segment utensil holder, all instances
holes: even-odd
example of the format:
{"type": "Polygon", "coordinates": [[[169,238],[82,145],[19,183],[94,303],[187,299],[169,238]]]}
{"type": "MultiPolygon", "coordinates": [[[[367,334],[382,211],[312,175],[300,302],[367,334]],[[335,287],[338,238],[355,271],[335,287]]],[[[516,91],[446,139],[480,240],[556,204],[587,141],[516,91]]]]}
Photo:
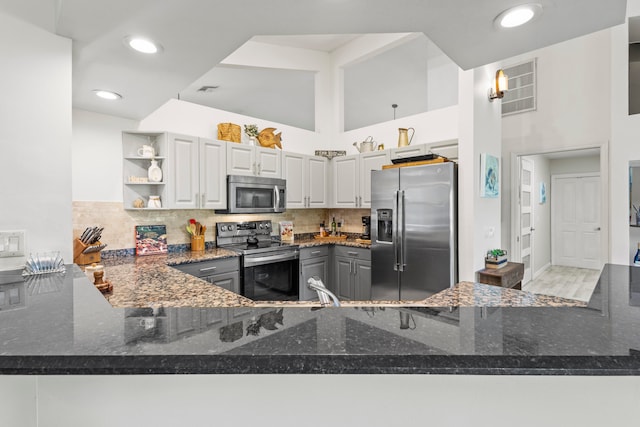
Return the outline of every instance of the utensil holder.
{"type": "Polygon", "coordinates": [[[196,236],[192,236],[191,239],[191,251],[204,251],[205,247],[204,235],[198,235],[196,236]]]}
{"type": "Polygon", "coordinates": [[[85,244],[77,238],[74,241],[73,253],[74,255],[74,263],[81,265],[86,265],[94,263],[100,263],[101,259],[101,254],[98,248],[101,244],[100,242],[90,245],[85,244]],[[92,252],[84,253],[88,248],[94,248],[92,252]]]}

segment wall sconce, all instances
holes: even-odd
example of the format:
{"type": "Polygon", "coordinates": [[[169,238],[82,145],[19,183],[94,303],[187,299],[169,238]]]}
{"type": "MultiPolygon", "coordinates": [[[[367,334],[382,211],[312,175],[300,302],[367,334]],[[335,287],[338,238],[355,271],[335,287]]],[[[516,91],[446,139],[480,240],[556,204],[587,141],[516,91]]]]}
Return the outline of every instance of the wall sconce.
{"type": "Polygon", "coordinates": [[[489,93],[489,100],[492,101],[495,99],[502,99],[504,96],[504,92],[508,90],[508,76],[504,74],[503,70],[499,69],[496,73],[494,87],[490,88],[489,93]]]}

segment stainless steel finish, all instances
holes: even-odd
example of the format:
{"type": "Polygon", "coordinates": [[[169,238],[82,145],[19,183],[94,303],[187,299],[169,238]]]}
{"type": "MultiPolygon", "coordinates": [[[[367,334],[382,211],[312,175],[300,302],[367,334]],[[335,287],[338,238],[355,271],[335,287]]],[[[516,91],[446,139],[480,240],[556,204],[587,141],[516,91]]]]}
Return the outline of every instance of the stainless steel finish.
{"type": "Polygon", "coordinates": [[[317,255],[321,253],[321,251],[317,250],[319,251],[312,251],[311,254],[313,255],[317,255]]]}
{"type": "Polygon", "coordinates": [[[358,252],[349,251],[348,253],[347,251],[348,255],[354,256],[358,256],[359,255],[358,252]]]}
{"type": "Polygon", "coordinates": [[[219,213],[243,214],[262,213],[280,213],[286,211],[286,180],[277,178],[235,175],[227,175],[227,208],[215,211],[219,213]]]}
{"type": "Polygon", "coordinates": [[[398,239],[399,235],[398,222],[398,215],[399,195],[399,191],[394,191],[394,206],[392,219],[393,225],[393,238],[394,264],[394,271],[399,271],[399,267],[401,260],[399,253],[399,243],[398,239]]]}
{"type": "Polygon", "coordinates": [[[372,172],[372,202],[371,217],[372,239],[372,299],[377,300],[421,300],[455,284],[457,280],[456,217],[456,186],[455,165],[451,163],[392,169],[372,172]],[[392,218],[392,235],[380,228],[388,226],[388,218],[392,218]]]}
{"type": "Polygon", "coordinates": [[[254,255],[244,255],[244,266],[249,267],[271,263],[276,262],[291,260],[299,258],[299,253],[298,249],[293,251],[288,251],[284,253],[279,253],[275,255],[258,256],[254,255]]]}
{"type": "Polygon", "coordinates": [[[338,297],[327,289],[320,278],[316,276],[312,276],[307,281],[309,289],[315,290],[317,292],[318,296],[320,302],[323,307],[331,305],[333,303],[334,306],[339,307],[340,303],[338,297]]]}
{"type": "Polygon", "coordinates": [[[398,270],[402,272],[406,266],[405,253],[405,224],[404,207],[405,195],[403,190],[400,190],[398,194],[398,225],[397,229],[398,233],[398,243],[399,261],[398,270]]]}
{"type": "Polygon", "coordinates": [[[202,268],[198,270],[201,272],[205,272],[212,271],[218,268],[215,266],[211,266],[213,267],[202,268]]]}

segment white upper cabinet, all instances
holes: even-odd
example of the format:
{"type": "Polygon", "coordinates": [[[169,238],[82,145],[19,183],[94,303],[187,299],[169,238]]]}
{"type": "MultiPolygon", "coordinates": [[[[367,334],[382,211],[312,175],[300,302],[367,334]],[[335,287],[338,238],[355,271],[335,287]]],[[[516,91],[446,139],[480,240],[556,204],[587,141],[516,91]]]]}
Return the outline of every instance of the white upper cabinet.
{"type": "Polygon", "coordinates": [[[286,152],[282,152],[283,172],[283,176],[287,183],[287,208],[320,208],[328,206],[328,160],[322,157],[310,156],[296,153],[286,152]]]}
{"type": "Polygon", "coordinates": [[[333,165],[333,207],[340,208],[354,208],[358,207],[359,187],[359,163],[360,155],[350,155],[346,156],[335,157],[332,159],[333,165]]]}
{"type": "Polygon", "coordinates": [[[227,203],[226,166],[226,149],[228,144],[226,142],[217,140],[211,140],[200,138],[200,208],[211,209],[227,209],[227,203]]]}
{"type": "Polygon", "coordinates": [[[309,156],[306,163],[308,166],[307,183],[308,193],[307,207],[314,208],[321,208],[329,206],[329,188],[328,159],[323,157],[309,156]]]}
{"type": "Polygon", "coordinates": [[[226,209],[226,142],[175,134],[169,134],[168,171],[168,193],[166,203],[168,208],[177,209],[195,209],[199,208],[216,209],[226,209]]]}
{"type": "Polygon", "coordinates": [[[333,177],[334,183],[333,188],[334,194],[333,207],[367,208],[371,206],[371,170],[381,170],[382,166],[390,163],[389,151],[380,150],[354,155],[342,157],[335,157],[333,160],[333,177]]]}
{"type": "Polygon", "coordinates": [[[228,143],[227,152],[227,174],[232,175],[261,176],[265,177],[282,178],[281,151],[275,149],[232,143],[228,143]]]}
{"type": "Polygon", "coordinates": [[[360,166],[359,197],[358,201],[361,208],[367,208],[371,207],[371,171],[376,170],[381,170],[383,165],[391,164],[389,151],[382,150],[363,153],[360,156],[360,166]]]}

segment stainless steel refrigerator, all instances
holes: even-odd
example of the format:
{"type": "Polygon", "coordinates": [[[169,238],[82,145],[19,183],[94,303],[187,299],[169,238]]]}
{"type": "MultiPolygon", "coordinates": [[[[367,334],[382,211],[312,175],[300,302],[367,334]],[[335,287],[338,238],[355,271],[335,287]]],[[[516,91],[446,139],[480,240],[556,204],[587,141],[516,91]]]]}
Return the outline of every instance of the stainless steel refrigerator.
{"type": "Polygon", "coordinates": [[[372,197],[371,220],[372,258],[372,300],[421,300],[454,285],[457,280],[457,168],[453,162],[372,171],[371,189],[372,197]]]}

